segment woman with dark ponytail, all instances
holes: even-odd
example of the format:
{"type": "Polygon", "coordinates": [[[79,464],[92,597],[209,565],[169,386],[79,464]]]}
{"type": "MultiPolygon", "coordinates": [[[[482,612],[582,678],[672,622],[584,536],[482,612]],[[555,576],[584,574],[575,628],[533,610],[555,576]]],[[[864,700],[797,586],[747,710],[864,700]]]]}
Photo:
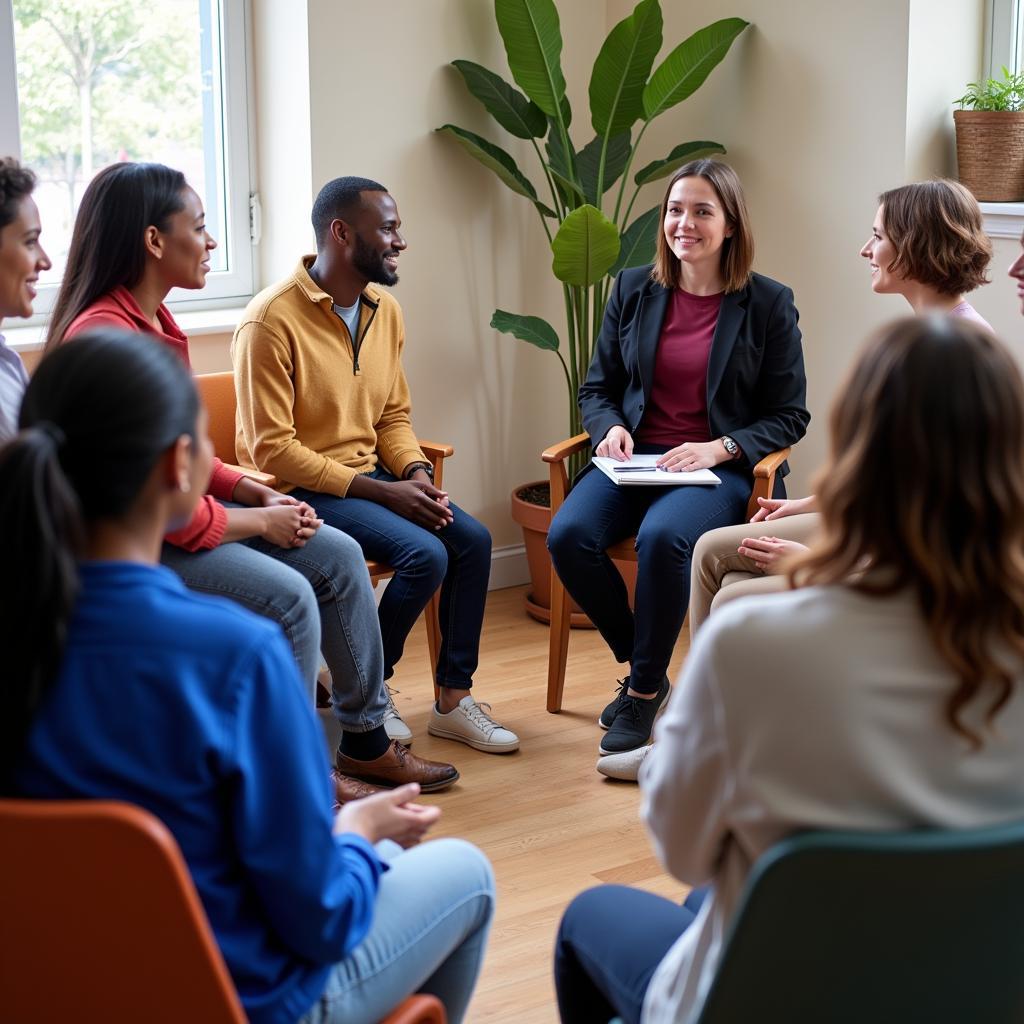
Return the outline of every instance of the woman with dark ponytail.
{"type": "MultiPolygon", "coordinates": [[[[312,699],[322,655],[332,675],[334,712],[343,733],[337,755],[345,773],[333,772],[339,801],[372,793],[367,784],[389,787],[414,781],[430,792],[449,787],[459,776],[453,765],[422,759],[398,747],[397,741],[411,742],[412,735],[398,716],[384,682],[383,653],[375,601],[359,545],[343,533],[323,524],[311,506],[263,485],[214,459],[210,484],[191,518],[167,536],[160,559],[195,590],[226,596],[279,623],[289,639],[312,699]]],[[[65,274],[48,329],[47,352],[95,326],[116,326],[161,341],[189,365],[188,340],[163,302],[173,288],[202,289],[216,243],[206,230],[202,203],[181,172],[156,163],[118,163],[101,170],[84,192],[72,236],[65,274]]]]}
{"type": "Polygon", "coordinates": [[[415,989],[434,992],[447,1004],[450,1021],[461,1021],[479,969],[493,905],[493,881],[486,858],[466,842],[444,838],[401,854],[390,840],[410,846],[423,837],[440,811],[413,803],[419,787],[409,785],[345,804],[335,820],[323,768],[321,729],[302,690],[294,658],[277,625],[221,598],[191,593],[159,560],[164,534],[189,519],[207,484],[212,458],[205,419],[188,372],[164,346],[123,332],[103,328],[45,357],[29,385],[21,410],[20,433],[0,450],[0,526],[11,541],[1,552],[0,637],[6,651],[0,718],[0,780],[5,794],[42,799],[116,799],[138,804],[161,818],[177,838],[249,1019],[256,1024],[378,1021],[415,989]]]}

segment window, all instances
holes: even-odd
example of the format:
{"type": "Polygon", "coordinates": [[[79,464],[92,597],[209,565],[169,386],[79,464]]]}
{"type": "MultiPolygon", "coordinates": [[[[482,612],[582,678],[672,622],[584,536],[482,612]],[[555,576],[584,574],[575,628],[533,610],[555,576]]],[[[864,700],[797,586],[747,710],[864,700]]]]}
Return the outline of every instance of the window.
{"type": "Polygon", "coordinates": [[[50,310],[64,266],[72,227],[82,192],[97,171],[118,160],[158,161],[183,171],[204,202],[209,230],[218,241],[206,286],[201,292],[173,291],[169,297],[177,309],[242,301],[253,293],[253,261],[249,222],[250,185],[244,0],[85,0],[0,0],[0,153],[17,155],[40,179],[34,196],[41,211],[44,244],[55,266],[43,280],[35,312],[44,315],[50,310]]]}
{"type": "Polygon", "coordinates": [[[985,60],[984,65],[986,77],[1001,77],[1001,70],[1004,65],[1014,74],[1024,68],[1024,2],[1020,0],[988,0],[986,7],[985,48],[985,60]]]}

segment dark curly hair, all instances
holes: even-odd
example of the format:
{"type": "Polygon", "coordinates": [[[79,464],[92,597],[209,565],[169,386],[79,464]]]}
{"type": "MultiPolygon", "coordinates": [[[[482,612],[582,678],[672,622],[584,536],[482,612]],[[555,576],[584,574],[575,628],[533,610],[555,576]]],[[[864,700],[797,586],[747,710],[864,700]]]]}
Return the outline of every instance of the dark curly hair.
{"type": "Polygon", "coordinates": [[[0,161],[0,230],[14,221],[18,214],[19,205],[24,198],[32,193],[36,184],[36,176],[29,168],[21,166],[15,158],[3,157],[0,161]]]}
{"type": "Polygon", "coordinates": [[[896,258],[887,269],[891,272],[934,288],[944,295],[956,296],[973,290],[988,281],[986,271],[992,256],[992,245],[984,231],[981,210],[973,194],[958,182],[946,178],[908,185],[882,193],[879,198],[883,228],[897,251],[896,258]]]}

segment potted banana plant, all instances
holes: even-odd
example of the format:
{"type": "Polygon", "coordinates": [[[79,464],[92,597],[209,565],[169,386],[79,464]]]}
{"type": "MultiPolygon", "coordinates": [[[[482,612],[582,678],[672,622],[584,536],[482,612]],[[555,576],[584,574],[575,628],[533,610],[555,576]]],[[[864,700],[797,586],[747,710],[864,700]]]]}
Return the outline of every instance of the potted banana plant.
{"type": "MultiPolygon", "coordinates": [[[[630,15],[612,28],[594,61],[589,86],[590,124],[575,126],[560,61],[562,38],[555,0],[494,0],[494,11],[514,85],[495,72],[468,60],[452,61],[466,87],[507,134],[530,142],[539,166],[538,188],[505,149],[480,135],[448,123],[436,129],[485,166],[536,210],[548,241],[552,271],[564,298],[565,318],[561,332],[543,318],[528,313],[494,310],[491,327],[554,354],[566,384],[567,437],[582,430],[576,394],[589,366],[612,281],[620,270],[653,262],[660,206],[634,212],[642,187],[667,176],[691,158],[727,152],[718,141],[680,141],[668,154],[636,166],[643,138],[651,122],[694,94],[749,23],[736,17],[719,20],[679,43],[654,67],[663,43],[663,19],[659,0],[640,0],[630,15]]],[[[533,583],[526,610],[547,622],[550,571],[545,542],[550,517],[545,481],[517,487],[512,496],[512,516],[523,528],[533,583]]],[[[573,624],[587,624],[580,614],[573,624]]]]}

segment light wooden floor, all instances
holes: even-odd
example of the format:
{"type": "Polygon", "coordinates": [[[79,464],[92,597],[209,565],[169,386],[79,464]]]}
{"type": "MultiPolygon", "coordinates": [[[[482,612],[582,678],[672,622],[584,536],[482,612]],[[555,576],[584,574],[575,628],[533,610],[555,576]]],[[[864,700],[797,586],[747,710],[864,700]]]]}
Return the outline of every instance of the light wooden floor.
{"type": "MultiPolygon", "coordinates": [[[[435,834],[463,836],[483,848],[495,867],[499,898],[488,954],[468,1019],[472,1022],[516,1022],[520,1024],[552,1024],[557,1021],[551,972],[553,940],[560,914],[573,895],[602,881],[634,884],[679,900],[686,888],[661,872],[637,818],[638,787],[605,779],[594,771],[601,732],[596,723],[599,711],[612,696],[620,669],[595,631],[572,631],[563,712],[555,716],[545,711],[548,628],[527,618],[522,608],[524,587],[490,592],[475,691],[478,700],[493,702],[495,717],[519,733],[522,749],[513,755],[489,755],[426,735],[430,688],[423,626],[415,627],[393,683],[401,691],[394,700],[415,735],[413,750],[423,756],[455,762],[462,779],[450,791],[425,798],[445,809],[435,834]]],[[[689,638],[684,628],[669,675],[674,680],[689,638]]]]}

